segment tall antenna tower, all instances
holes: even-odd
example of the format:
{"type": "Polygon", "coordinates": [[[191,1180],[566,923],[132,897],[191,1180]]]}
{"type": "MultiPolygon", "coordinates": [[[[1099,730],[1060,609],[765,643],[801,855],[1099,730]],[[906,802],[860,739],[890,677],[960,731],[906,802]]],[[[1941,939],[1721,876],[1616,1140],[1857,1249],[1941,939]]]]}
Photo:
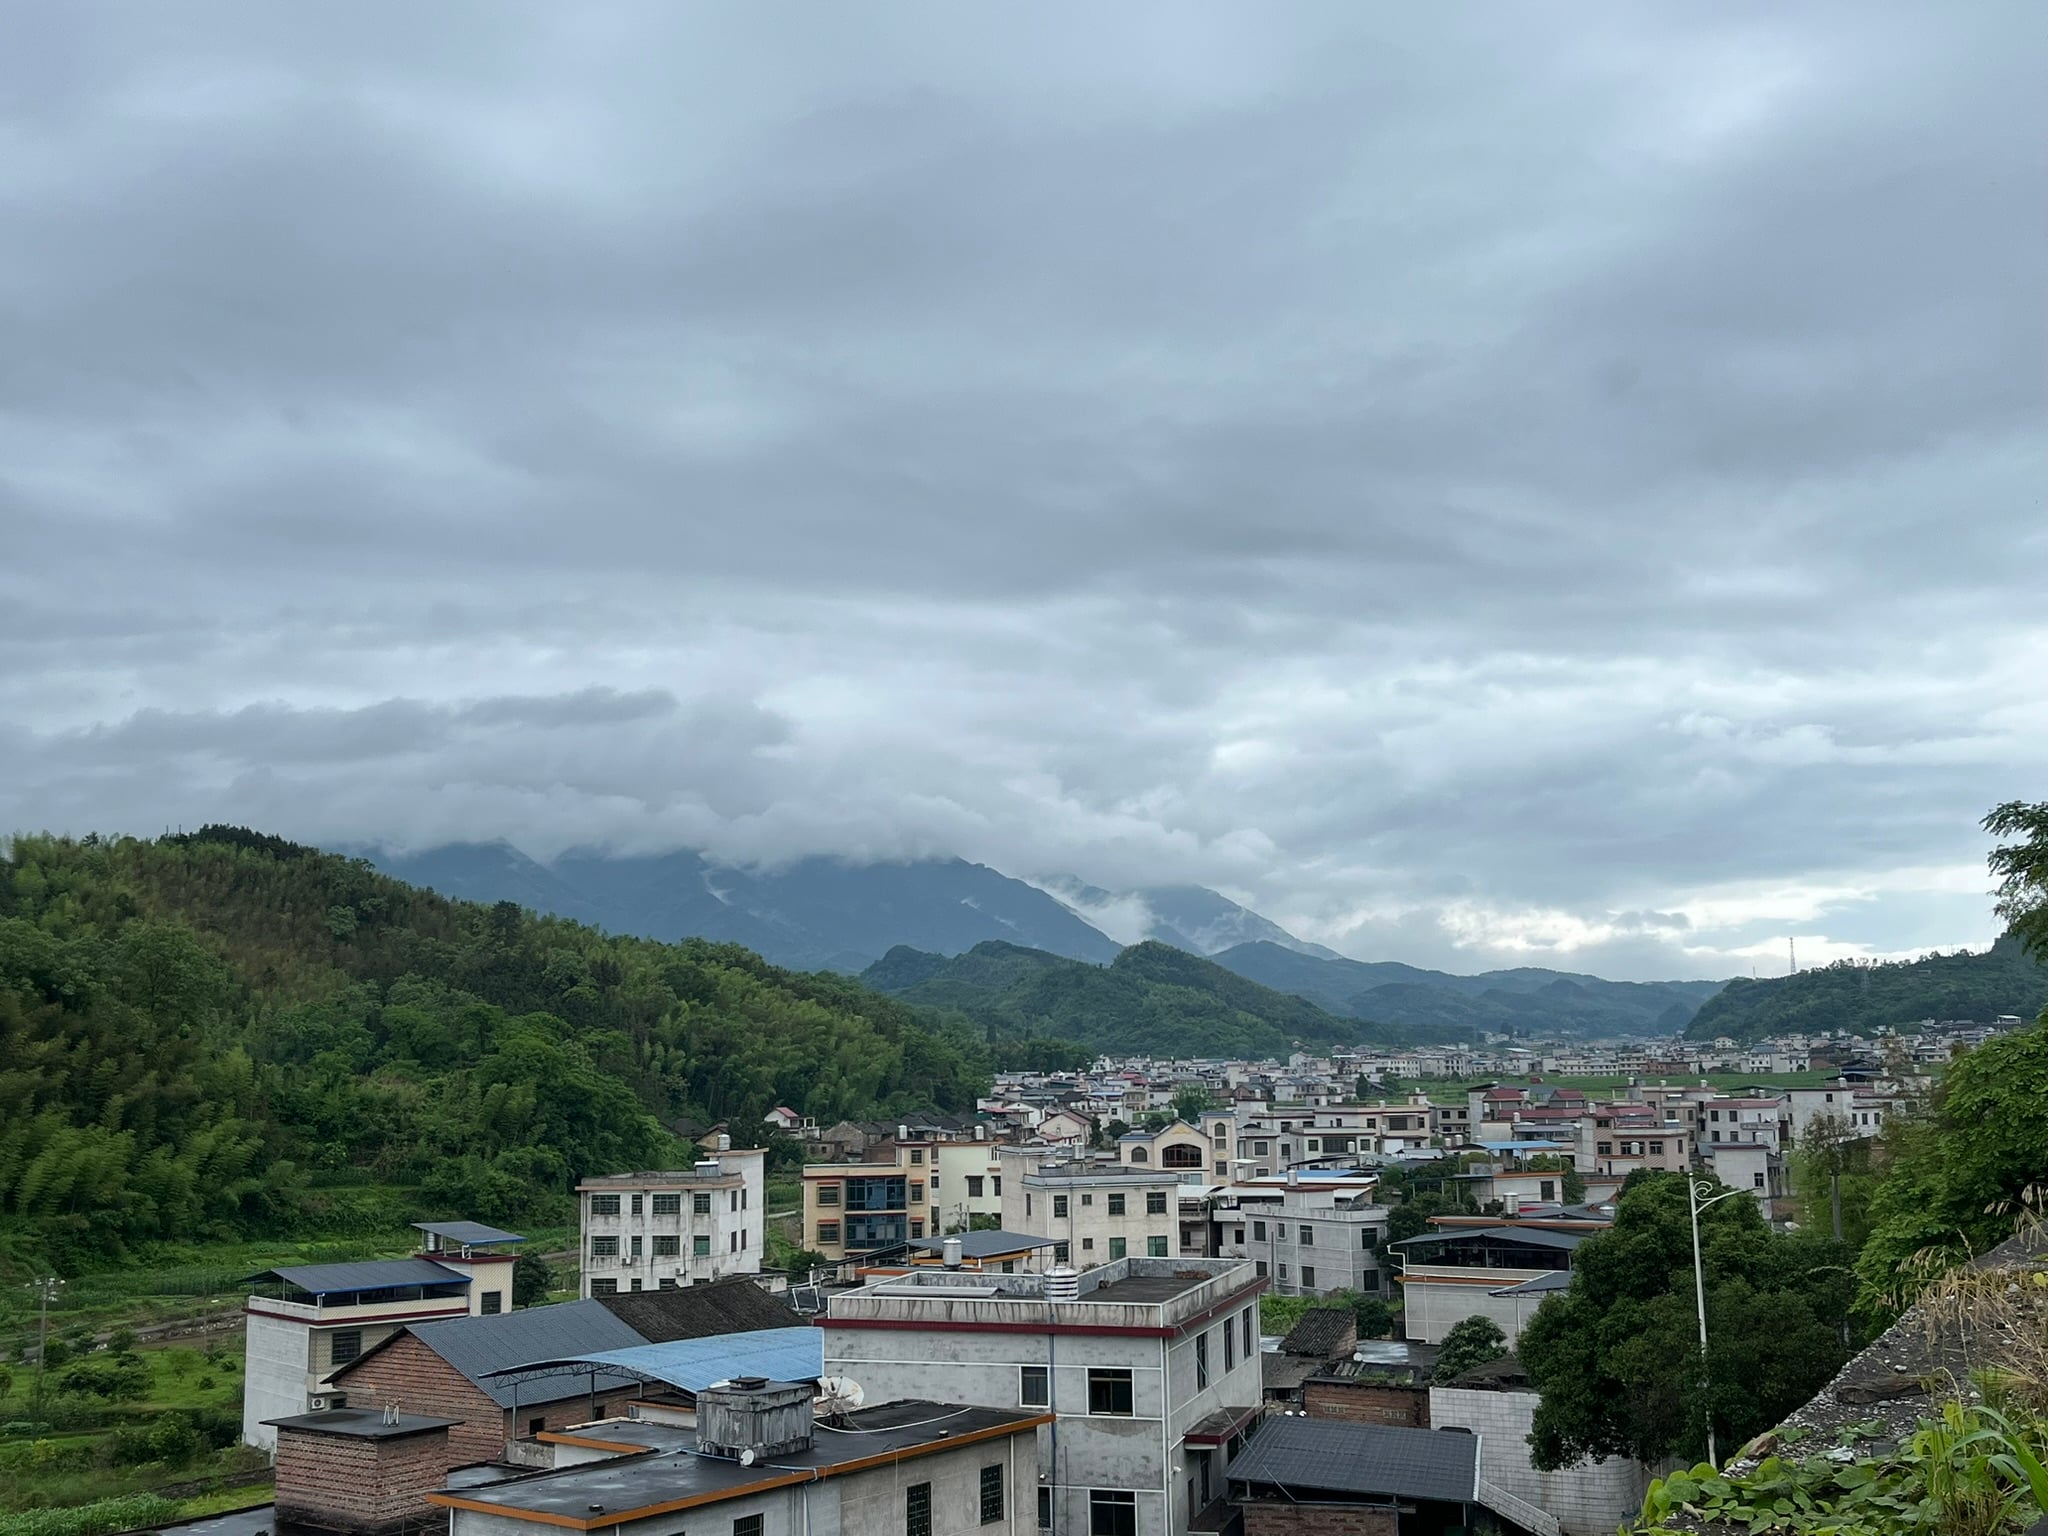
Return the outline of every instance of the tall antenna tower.
{"type": "Polygon", "coordinates": [[[1797,970],[1796,955],[1796,937],[1788,935],[1788,974],[1796,974],[1797,970]]]}

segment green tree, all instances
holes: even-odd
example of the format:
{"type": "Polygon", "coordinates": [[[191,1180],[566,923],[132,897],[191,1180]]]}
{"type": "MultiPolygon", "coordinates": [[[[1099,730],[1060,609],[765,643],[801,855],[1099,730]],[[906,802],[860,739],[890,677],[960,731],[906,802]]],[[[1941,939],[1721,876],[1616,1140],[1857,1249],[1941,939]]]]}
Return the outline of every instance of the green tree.
{"type": "Polygon", "coordinates": [[[1559,1173],[1559,1194],[1564,1204],[1581,1204],[1586,1196],[1586,1186],[1571,1157],[1560,1154],[1539,1154],[1529,1159],[1526,1165],[1531,1171],[1559,1173]]]}
{"type": "Polygon", "coordinates": [[[1474,1314],[1454,1325],[1446,1334],[1439,1352],[1434,1380],[1439,1383],[1451,1383],[1471,1369],[1499,1358],[1508,1352],[1504,1332],[1492,1318],[1474,1314]]]}
{"type": "Polygon", "coordinates": [[[1942,1270],[2013,1235],[2017,1221],[2048,1175],[2048,1019],[1989,1041],[1952,1061],[1934,1093],[1930,1114],[1888,1132],[1892,1162],[1869,1202],[1870,1234],[1858,1262],[1866,1307],[1880,1314],[1903,1306],[1912,1289],[1942,1270]]]}
{"type": "Polygon", "coordinates": [[[1428,1214],[1424,1199],[1412,1198],[1392,1207],[1389,1213],[1387,1241],[1391,1245],[1422,1235],[1429,1230],[1428,1214]]]}
{"type": "Polygon", "coordinates": [[[1379,1339],[1388,1337],[1393,1330],[1394,1314],[1385,1301],[1377,1297],[1359,1297],[1353,1302],[1359,1337],[1363,1339],[1379,1339]]]}
{"type": "Polygon", "coordinates": [[[1835,1239],[1860,1250],[1869,1232],[1869,1206],[1878,1180],[1872,1170],[1872,1138],[1857,1135],[1845,1116],[1830,1114],[1816,1115],[1797,1143],[1791,1161],[1794,1184],[1804,1206],[1806,1224],[1816,1228],[1825,1225],[1835,1239]]]}
{"type": "Polygon", "coordinates": [[[1824,1385],[1846,1357],[1841,1335],[1853,1290],[1845,1248],[1818,1234],[1773,1234],[1750,1198],[1724,1199],[1703,1211],[1700,1224],[1710,1346],[1703,1368],[1697,1338],[1686,1176],[1649,1171],[1627,1181],[1611,1228],[1588,1239],[1573,1253],[1573,1286],[1546,1300],[1518,1340],[1518,1356],[1541,1395],[1531,1439],[1533,1461],[1547,1471],[1614,1455],[1653,1463],[1675,1455],[1691,1463],[1704,1457],[1709,1414],[1722,1445],[1738,1444],[1777,1422],[1824,1385]]]}
{"type": "Polygon", "coordinates": [[[2048,802],[2032,803],[2009,801],[1993,809],[1983,820],[1983,827],[1995,837],[2017,839],[1995,848],[1988,858],[1991,872],[1998,879],[1996,912],[2006,920],[2010,931],[2033,957],[2048,964],[2048,802]]]}
{"type": "Polygon", "coordinates": [[[545,1304],[552,1284],[552,1274],[549,1266],[538,1253],[522,1252],[515,1262],[513,1275],[512,1302],[515,1307],[527,1307],[545,1304]]]}
{"type": "Polygon", "coordinates": [[[1177,1090],[1173,1100],[1173,1115],[1189,1125],[1198,1125],[1202,1114],[1219,1106],[1215,1098],[1206,1089],[1196,1085],[1190,1085],[1177,1090]]]}

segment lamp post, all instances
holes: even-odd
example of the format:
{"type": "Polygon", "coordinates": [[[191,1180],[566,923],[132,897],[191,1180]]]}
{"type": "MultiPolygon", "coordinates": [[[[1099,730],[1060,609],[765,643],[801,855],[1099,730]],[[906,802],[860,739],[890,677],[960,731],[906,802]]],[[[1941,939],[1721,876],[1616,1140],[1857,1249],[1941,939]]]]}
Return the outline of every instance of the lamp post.
{"type": "Polygon", "coordinates": [[[34,1406],[32,1412],[36,1425],[33,1438],[39,1439],[42,1429],[43,1385],[47,1349],[48,1311],[56,1291],[63,1283],[58,1277],[46,1276],[31,1282],[32,1288],[37,1292],[40,1306],[40,1323],[36,1374],[34,1380],[34,1406]]]}
{"type": "Polygon", "coordinates": [[[1701,1212],[1718,1201],[1747,1192],[1732,1188],[1707,1198],[1701,1198],[1716,1187],[1717,1180],[1697,1178],[1687,1174],[1699,1341],[1701,1350],[1702,1385],[1706,1420],[1708,1462],[1718,1468],[1718,1461],[1710,1398],[1711,1380],[1707,1363],[1707,1328],[1699,1220],[1701,1212]]]}

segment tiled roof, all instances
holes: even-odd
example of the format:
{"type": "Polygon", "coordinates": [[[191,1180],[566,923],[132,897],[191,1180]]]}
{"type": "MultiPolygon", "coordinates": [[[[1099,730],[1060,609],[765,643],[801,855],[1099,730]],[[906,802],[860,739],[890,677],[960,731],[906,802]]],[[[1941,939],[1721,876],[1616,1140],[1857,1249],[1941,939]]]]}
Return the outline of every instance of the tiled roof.
{"type": "Polygon", "coordinates": [[[1268,1418],[1225,1472],[1227,1482],[1275,1485],[1296,1494],[1303,1492],[1419,1499],[1456,1503],[1476,1501],[1478,1486],[1478,1436],[1468,1434],[1298,1418],[1268,1418]]]}
{"type": "MultiPolygon", "coordinates": [[[[705,1284],[600,1297],[594,1300],[639,1336],[621,1343],[656,1342],[707,1337],[787,1327],[798,1321],[792,1310],[745,1276],[731,1276],[705,1284]]],[[[608,1344],[595,1344],[592,1349],[610,1348],[608,1344]]]]}
{"type": "Polygon", "coordinates": [[[501,1406],[552,1401],[636,1384],[636,1378],[600,1373],[594,1378],[565,1376],[528,1381],[516,1389],[508,1380],[492,1378],[493,1372],[541,1360],[644,1344],[640,1334],[595,1301],[584,1300],[518,1310],[501,1315],[458,1318],[412,1325],[387,1338],[332,1374],[329,1379],[346,1388],[350,1373],[408,1332],[501,1406]]]}
{"type": "Polygon", "coordinates": [[[1313,1357],[1324,1361],[1347,1346],[1347,1339],[1355,1342],[1356,1320],[1352,1310],[1342,1307],[1316,1307],[1305,1311],[1280,1345],[1282,1354],[1313,1357]]]}

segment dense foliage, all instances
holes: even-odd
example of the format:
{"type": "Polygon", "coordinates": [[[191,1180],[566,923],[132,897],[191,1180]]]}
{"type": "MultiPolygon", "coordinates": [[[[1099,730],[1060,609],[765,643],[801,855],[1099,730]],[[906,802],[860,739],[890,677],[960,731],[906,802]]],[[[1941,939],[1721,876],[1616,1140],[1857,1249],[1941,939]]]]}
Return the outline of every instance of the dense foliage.
{"type": "Polygon", "coordinates": [[[1842,1333],[1853,1291],[1846,1248],[1816,1234],[1772,1232],[1750,1198],[1725,1199],[1707,1209],[1700,1220],[1710,1342],[1703,1371],[1698,1343],[1685,1178],[1675,1174],[1637,1174],[1623,1190],[1613,1227],[1588,1239],[1574,1252],[1572,1288],[1545,1301],[1519,1340],[1518,1353],[1541,1398],[1531,1439],[1535,1465],[1550,1470],[1618,1454],[1652,1464],[1674,1455],[1697,1461],[1706,1451],[1707,1411],[1723,1446],[1733,1446],[1778,1422],[1825,1384],[1846,1358],[1842,1333]]]}
{"type": "Polygon", "coordinates": [[[988,942],[954,958],[897,947],[863,974],[865,983],[912,1003],[944,1010],[975,1025],[992,1040],[1051,1036],[1096,1050],[1176,1056],[1226,1056],[1246,1059],[1285,1058],[1298,1044],[1313,1047],[1395,1041],[1413,1034],[1330,1013],[1301,998],[1260,985],[1209,961],[1152,941],[1128,948],[1106,967],[1005,943],[988,942]]]}
{"type": "Polygon", "coordinates": [[[1433,1379],[1440,1383],[1454,1383],[1467,1372],[1501,1357],[1508,1352],[1504,1332],[1495,1321],[1482,1315],[1472,1315],[1454,1325],[1444,1336],[1433,1379]]]}
{"type": "Polygon", "coordinates": [[[1907,1026],[1927,1018],[1989,1020],[2005,1014],[2032,1019],[2048,1002],[2048,968],[2026,952],[2021,937],[2010,933],[1983,953],[1934,954],[1909,962],[1842,961],[1779,978],[1734,980],[1704,1004],[1685,1031],[1688,1038],[1709,1040],[1725,1036],[1744,1043],[1787,1032],[1814,1034],[1839,1030],[1864,1032],[1889,1026],[1907,1026]]]}
{"type": "Polygon", "coordinates": [[[22,836],[0,864],[0,1238],[74,1267],[150,1241],[317,1227],[333,1190],[365,1181],[414,1187],[442,1213],[518,1220],[584,1175],[687,1157],[662,1125],[675,1117],[729,1118],[742,1139],[779,1102],[828,1120],[925,1107],[968,1108],[987,1078],[982,1047],[841,976],[784,973],[736,946],[613,938],[571,922],[442,899],[380,875],[366,865],[236,829],[109,843],[22,836]]]}
{"type": "Polygon", "coordinates": [[[2048,1019],[2012,1034],[1997,1037],[1953,1060],[1940,1080],[1929,1116],[1898,1125],[1888,1132],[1890,1165],[1868,1202],[1869,1236],[1858,1262],[1867,1297],[1879,1311],[1891,1311],[1905,1298],[1902,1291],[1938,1269],[2009,1238],[2048,1178],[2048,1019]]]}

